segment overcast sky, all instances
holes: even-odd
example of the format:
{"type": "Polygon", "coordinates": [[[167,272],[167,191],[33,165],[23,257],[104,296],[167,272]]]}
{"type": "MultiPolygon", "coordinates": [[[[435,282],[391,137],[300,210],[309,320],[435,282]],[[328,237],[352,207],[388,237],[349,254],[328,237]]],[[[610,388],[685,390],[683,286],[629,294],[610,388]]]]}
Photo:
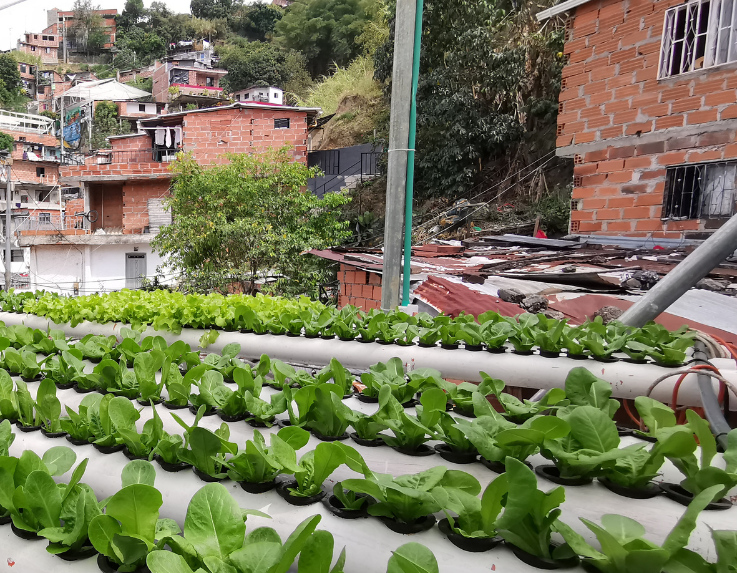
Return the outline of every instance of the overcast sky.
{"type": "MultiPolygon", "coordinates": [[[[17,5],[0,11],[0,49],[5,50],[16,47],[17,41],[24,32],[41,32],[47,25],[46,10],[56,8],[63,10],[71,10],[75,0],[27,0],[17,5]]],[[[172,11],[178,13],[189,13],[190,0],[163,0],[172,11]]],[[[109,9],[116,8],[120,12],[124,9],[125,0],[96,0],[93,4],[99,4],[101,8],[109,9]]],[[[144,0],[144,5],[149,6],[152,0],[144,0]]],[[[0,5],[5,4],[11,0],[0,0],[0,5]]]]}

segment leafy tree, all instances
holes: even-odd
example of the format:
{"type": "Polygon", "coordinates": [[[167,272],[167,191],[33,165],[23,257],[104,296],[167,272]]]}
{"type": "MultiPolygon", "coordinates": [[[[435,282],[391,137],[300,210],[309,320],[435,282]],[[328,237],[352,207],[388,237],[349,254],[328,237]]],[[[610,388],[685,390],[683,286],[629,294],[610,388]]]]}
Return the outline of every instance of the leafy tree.
{"type": "Polygon", "coordinates": [[[8,53],[0,54],[0,106],[7,109],[16,109],[18,100],[26,99],[22,97],[21,89],[22,83],[17,61],[12,55],[8,53]]]}
{"type": "MultiPolygon", "coordinates": [[[[542,28],[533,15],[544,6],[531,2],[515,3],[509,0],[426,0],[423,21],[421,68],[418,95],[416,189],[420,198],[440,194],[455,196],[468,190],[478,179],[483,169],[505,163],[504,172],[515,171],[531,159],[554,148],[557,105],[562,65],[563,30],[552,27],[542,28]]],[[[389,91],[393,56],[393,37],[375,53],[377,79],[386,83],[389,91]]]]}
{"type": "Polygon", "coordinates": [[[243,7],[237,12],[232,26],[235,31],[251,40],[264,41],[271,35],[278,21],[282,19],[284,10],[277,6],[260,1],[243,7]]]}
{"type": "Polygon", "coordinates": [[[355,41],[363,32],[367,24],[378,17],[383,3],[379,0],[296,0],[286,12],[284,16],[276,25],[276,41],[287,47],[302,52],[307,59],[308,69],[314,78],[328,73],[333,62],[341,67],[346,65],[361,52],[361,46],[355,41]]]}
{"type": "Polygon", "coordinates": [[[290,82],[303,83],[307,80],[304,65],[304,60],[292,52],[269,43],[240,41],[239,43],[223,47],[219,51],[221,58],[221,64],[228,72],[224,82],[229,91],[235,91],[257,85],[274,85],[284,89],[290,82]]]}
{"type": "Polygon", "coordinates": [[[230,18],[233,16],[235,10],[241,6],[242,0],[191,0],[190,6],[190,10],[193,16],[197,18],[207,19],[230,18]]]}
{"type": "Polygon", "coordinates": [[[0,132],[0,151],[6,151],[11,152],[13,151],[14,141],[13,137],[10,135],[1,131],[0,132]]]}
{"type": "Polygon", "coordinates": [[[88,55],[99,52],[104,46],[107,41],[107,36],[103,24],[103,20],[100,14],[96,13],[96,10],[100,10],[100,6],[93,6],[91,0],[75,0],[73,7],[74,15],[74,23],[72,27],[71,32],[77,42],[85,51],[88,55]]]}
{"type": "Polygon", "coordinates": [[[110,147],[107,137],[114,135],[120,135],[128,132],[129,130],[127,121],[122,126],[118,119],[118,109],[114,102],[106,101],[102,101],[97,104],[95,108],[93,121],[92,136],[90,143],[90,149],[92,150],[110,147]]]}
{"type": "Polygon", "coordinates": [[[306,293],[312,292],[317,276],[309,274],[299,253],[309,248],[321,248],[340,243],[347,235],[347,222],[342,220],[339,207],[350,200],[341,193],[327,194],[322,200],[303,189],[316,171],[293,161],[290,149],[286,147],[279,150],[269,150],[259,155],[228,155],[229,164],[203,167],[190,156],[182,156],[173,166],[175,176],[169,203],[174,223],[162,229],[152,243],[155,250],[169,261],[168,266],[181,271],[183,287],[192,290],[226,289],[234,283],[239,283],[245,292],[254,292],[254,280],[267,273],[277,273],[286,276],[277,287],[284,290],[290,287],[306,293]]]}
{"type": "Polygon", "coordinates": [[[120,35],[115,43],[119,51],[116,55],[115,60],[116,67],[120,69],[129,69],[148,65],[158,58],[162,57],[166,52],[166,45],[163,39],[156,33],[137,26],[133,26],[120,35]]]}
{"type": "Polygon", "coordinates": [[[125,6],[121,14],[116,17],[116,24],[118,33],[125,33],[128,29],[146,22],[148,18],[148,12],[144,5],[143,0],[126,0],[125,6]]]}

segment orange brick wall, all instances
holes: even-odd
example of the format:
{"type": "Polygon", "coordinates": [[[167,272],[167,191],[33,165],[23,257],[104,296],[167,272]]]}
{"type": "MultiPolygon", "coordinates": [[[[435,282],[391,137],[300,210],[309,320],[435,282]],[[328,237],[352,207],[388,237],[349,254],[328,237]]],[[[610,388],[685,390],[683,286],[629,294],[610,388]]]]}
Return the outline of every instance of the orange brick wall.
{"type": "Polygon", "coordinates": [[[141,134],[141,135],[134,137],[115,138],[110,140],[111,148],[115,151],[140,150],[145,149],[152,149],[152,144],[151,137],[146,134],[141,134]]]}
{"type": "Polygon", "coordinates": [[[574,210],[571,215],[572,231],[584,234],[596,234],[682,238],[687,231],[709,231],[706,221],[660,221],[667,168],[679,164],[737,158],[736,134],[733,126],[714,130],[719,121],[737,119],[737,77],[732,66],[712,68],[659,80],[657,74],[665,12],[670,7],[681,4],[682,0],[594,0],[575,9],[569,17],[565,53],[569,60],[562,73],[557,142],[561,155],[574,156],[574,210]]]}
{"type": "Polygon", "coordinates": [[[129,181],[124,184],[123,189],[123,234],[130,234],[142,233],[144,228],[149,225],[148,208],[148,199],[153,198],[159,198],[168,194],[169,186],[169,181],[153,180],[155,181],[129,181]]]}
{"type": "Polygon", "coordinates": [[[353,266],[341,264],[338,278],[340,285],[339,306],[343,307],[349,304],[353,305],[365,311],[372,309],[379,309],[381,305],[382,276],[379,274],[360,270],[353,266]]]}
{"type": "Polygon", "coordinates": [[[13,181],[19,182],[29,183],[50,184],[55,185],[58,183],[59,175],[58,165],[51,162],[19,161],[15,160],[11,168],[13,181]],[[44,167],[44,177],[37,177],[37,167],[44,167]]]}

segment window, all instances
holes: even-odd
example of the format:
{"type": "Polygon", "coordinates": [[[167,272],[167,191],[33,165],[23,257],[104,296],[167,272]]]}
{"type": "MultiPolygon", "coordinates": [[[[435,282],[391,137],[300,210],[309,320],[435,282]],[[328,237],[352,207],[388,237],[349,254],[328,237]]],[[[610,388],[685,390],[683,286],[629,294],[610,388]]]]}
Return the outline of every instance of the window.
{"type": "Polygon", "coordinates": [[[38,202],[51,202],[51,197],[52,191],[50,190],[46,190],[42,191],[39,191],[38,196],[38,202]]]}
{"type": "Polygon", "coordinates": [[[735,211],[735,179],[737,172],[737,163],[723,163],[698,164],[668,168],[666,178],[666,189],[663,204],[662,219],[695,219],[722,218],[731,217],[735,211]]]}
{"type": "Polygon", "coordinates": [[[38,40],[36,39],[38,39],[38,35],[34,35],[34,39],[38,40]]]}
{"type": "Polygon", "coordinates": [[[240,94],[236,94],[235,96],[235,100],[238,101],[240,101],[240,94]]]}
{"type": "Polygon", "coordinates": [[[290,122],[289,118],[275,118],[274,121],[274,129],[288,129],[290,126],[290,122]]]}
{"type": "Polygon", "coordinates": [[[44,94],[45,92],[45,86],[38,86],[38,93],[40,94],[44,94]]]}
{"type": "Polygon", "coordinates": [[[47,47],[45,49],[45,53],[48,54],[51,52],[51,48],[47,47]]]}
{"type": "Polygon", "coordinates": [[[22,249],[12,249],[11,252],[11,262],[24,262],[23,251],[22,249]]]}
{"type": "Polygon", "coordinates": [[[31,51],[34,52],[36,51],[36,46],[31,46],[31,51]]]}
{"type": "Polygon", "coordinates": [[[19,64],[21,74],[22,73],[26,73],[26,68],[25,64],[19,64]]]}
{"type": "Polygon", "coordinates": [[[250,96],[250,94],[249,93],[245,93],[243,96],[243,100],[248,100],[250,96]]]}
{"type": "Polygon", "coordinates": [[[43,167],[37,167],[36,170],[36,176],[39,177],[44,177],[45,175],[45,168],[43,167]]]}
{"type": "Polygon", "coordinates": [[[730,62],[737,61],[737,0],[691,0],[690,2],[671,8],[666,12],[661,52],[659,78],[665,78],[730,62]]]}
{"type": "Polygon", "coordinates": [[[139,112],[146,112],[146,105],[144,104],[139,104],[139,112]]]}
{"type": "Polygon", "coordinates": [[[27,195],[21,195],[20,198],[21,203],[29,203],[30,201],[29,196],[27,195]]]}
{"type": "Polygon", "coordinates": [[[206,77],[206,86],[209,87],[214,87],[214,78],[210,77],[206,77]]]}
{"type": "Polygon", "coordinates": [[[51,222],[51,214],[49,213],[39,213],[39,223],[43,223],[50,224],[51,222]]]}

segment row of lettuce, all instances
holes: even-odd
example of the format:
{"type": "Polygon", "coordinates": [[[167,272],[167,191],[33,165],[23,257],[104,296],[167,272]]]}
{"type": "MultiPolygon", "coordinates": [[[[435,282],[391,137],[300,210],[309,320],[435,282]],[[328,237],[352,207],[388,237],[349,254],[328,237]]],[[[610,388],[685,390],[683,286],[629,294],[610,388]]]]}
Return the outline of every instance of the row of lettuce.
{"type": "MultiPolygon", "coordinates": [[[[538,452],[553,462],[558,479],[584,481],[595,479],[639,493],[649,489],[667,457],[685,474],[680,486],[692,496],[715,484],[722,484],[722,495],[737,484],[737,429],[730,434],[726,470],[711,465],[718,451],[708,423],[692,411],[686,412],[688,423],[679,425],[672,409],[649,397],[638,397],[634,402],[643,424],[638,434],[657,443],[648,451],[643,442],[621,448],[620,433],[613,419],[621,404],[611,397],[611,386],[582,367],[570,371],[563,389],[553,389],[538,401],[520,400],[504,392],[504,383],[483,373],[483,383],[457,385],[444,381],[434,369],[420,369],[405,373],[399,358],[375,365],[361,377],[366,386],[359,397],[377,402],[377,410],[370,415],[351,408],[352,375],[336,360],[314,375],[264,356],[255,367],[224,355],[192,366],[182,375],[177,360],[165,354],[169,349],[154,349],[136,354],[130,371],[125,360],[102,359],[91,374],[83,374],[84,363],[69,350],[51,358],[47,377],[41,381],[34,400],[26,384],[0,369],[0,415],[26,430],[39,429],[58,438],[66,434],[77,443],[92,443],[103,449],[124,449],[130,457],[156,458],[164,464],[194,466],[201,476],[260,484],[274,480],[272,474],[253,474],[239,470],[257,462],[250,455],[257,454],[258,466],[270,468],[270,472],[299,474],[295,465],[271,464],[258,457],[266,450],[260,433],[239,455],[238,446],[230,441],[230,423],[246,419],[252,426],[269,426],[279,421],[307,441],[307,430],[325,443],[320,445],[325,451],[340,447],[333,441],[350,437],[361,446],[387,445],[406,455],[427,455],[436,450],[445,459],[454,463],[502,464],[508,457],[523,462],[538,452]],[[183,436],[166,433],[154,403],[165,387],[169,398],[164,404],[171,408],[189,406],[196,414],[194,425],[188,425],[177,414],[170,414],[185,431],[183,436]],[[77,411],[66,405],[64,417],[57,389],[90,377],[105,382],[96,386],[98,392],[84,397],[77,411]],[[150,387],[142,401],[154,410],[139,433],[136,424],[142,412],[129,400],[143,395],[140,389],[150,387]],[[217,413],[225,421],[216,432],[197,426],[204,415],[217,413]],[[262,392],[267,384],[277,389],[267,397],[262,392]],[[495,397],[503,412],[493,408],[488,398],[495,397]],[[432,450],[426,443],[433,439],[442,442],[432,450]],[[413,415],[407,408],[420,396],[413,415]],[[234,384],[225,384],[225,375],[233,376],[234,384]],[[276,415],[286,412],[289,418],[277,420],[276,415]],[[193,431],[198,440],[187,439],[193,431]],[[697,458],[697,443],[702,447],[697,458]]],[[[315,474],[303,473],[293,494],[309,498],[323,486],[315,474]]]]}
{"type": "MultiPolygon", "coordinates": [[[[47,552],[73,560],[99,555],[98,562],[103,570],[134,571],[145,565],[153,573],[220,571],[219,566],[238,573],[286,573],[296,560],[299,571],[306,573],[330,572],[343,573],[346,562],[345,547],[333,564],[334,540],[331,532],[316,529],[321,519],[320,514],[307,518],[283,541],[274,528],[260,527],[246,533],[246,522],[249,514],[269,518],[265,513],[240,507],[222,484],[207,484],[196,492],[189,503],[182,531],[175,521],[161,516],[162,494],[155,486],[156,472],[150,462],[133,461],[126,465],[121,474],[122,487],[110,497],[99,502],[93,489],[82,481],[89,460],[85,458],[72,472],[68,483],[57,484],[53,478],[67,473],[77,460],[73,449],[65,447],[50,448],[42,457],[27,449],[18,457],[9,456],[9,447],[14,437],[6,421],[0,428],[0,503],[20,537],[48,539],[47,552]]],[[[411,573],[418,564],[428,571],[438,572],[437,561],[425,546],[414,543],[399,547],[388,563],[387,573],[411,573]]]]}
{"type": "Polygon", "coordinates": [[[131,324],[135,328],[151,325],[156,329],[178,333],[185,327],[333,339],[433,347],[439,344],[448,349],[503,351],[510,345],[517,353],[528,353],[535,349],[549,356],[557,356],[564,352],[573,357],[607,360],[626,355],[630,360],[641,361],[651,360],[669,366],[682,364],[693,341],[692,335],[685,328],[672,332],[654,323],[638,328],[629,327],[615,321],[605,325],[599,318],[576,327],[541,314],[522,314],[517,317],[504,317],[492,311],[481,314],[477,319],[470,315],[433,317],[425,312],[412,316],[400,311],[371,310],[367,313],[351,306],[338,309],[304,298],[289,298],[235,295],[187,295],[165,291],[123,291],[113,293],[69,298],[49,293],[4,294],[0,299],[3,310],[29,313],[45,317],[58,324],[69,323],[74,326],[84,321],[101,323],[120,322],[131,324]]]}
{"type": "MultiPolygon", "coordinates": [[[[81,482],[88,462],[87,458],[73,470],[68,484],[57,484],[53,478],[69,471],[77,459],[72,449],[64,447],[51,448],[41,457],[26,449],[18,458],[8,455],[14,437],[6,420],[0,426],[0,503],[21,536],[39,536],[49,540],[47,551],[54,554],[73,553],[82,558],[99,552],[98,562],[118,571],[135,571],[145,563],[152,573],[232,571],[254,573],[285,573],[297,559],[299,571],[342,573],[347,558],[344,548],[333,567],[334,538],[328,531],[315,530],[321,516],[308,517],[283,543],[275,529],[262,527],[246,532],[247,516],[270,517],[259,511],[241,509],[222,484],[211,483],[198,490],[189,502],[182,532],[177,523],[158,514],[164,499],[155,486],[156,471],[148,461],[131,461],[122,471],[122,489],[100,503],[91,487],[81,482]]],[[[645,529],[638,522],[620,515],[602,515],[601,525],[582,519],[601,544],[595,548],[560,518],[566,490],[560,486],[546,492],[539,489],[534,473],[524,464],[510,457],[505,462],[506,472],[489,483],[482,493],[481,483],[468,473],[437,466],[416,474],[395,477],[370,471],[360,457],[348,454],[345,464],[360,466],[365,477],[345,480],[335,488],[344,488],[344,496],[362,494],[371,516],[413,524],[423,521],[435,524],[435,513],[444,512],[452,535],[478,540],[504,540],[521,560],[570,565],[583,556],[591,566],[605,573],[680,571],[727,573],[737,554],[737,531],[712,531],[717,562],[707,562],[702,556],[686,548],[698,515],[720,491],[720,486],[711,486],[696,496],[661,545],[645,539],[645,529]],[[566,543],[556,546],[551,544],[552,533],[559,533],[566,543]]],[[[437,572],[435,557],[423,546],[412,544],[399,547],[390,560],[387,573],[437,572]]],[[[315,453],[313,472],[321,465],[315,453]]]]}

